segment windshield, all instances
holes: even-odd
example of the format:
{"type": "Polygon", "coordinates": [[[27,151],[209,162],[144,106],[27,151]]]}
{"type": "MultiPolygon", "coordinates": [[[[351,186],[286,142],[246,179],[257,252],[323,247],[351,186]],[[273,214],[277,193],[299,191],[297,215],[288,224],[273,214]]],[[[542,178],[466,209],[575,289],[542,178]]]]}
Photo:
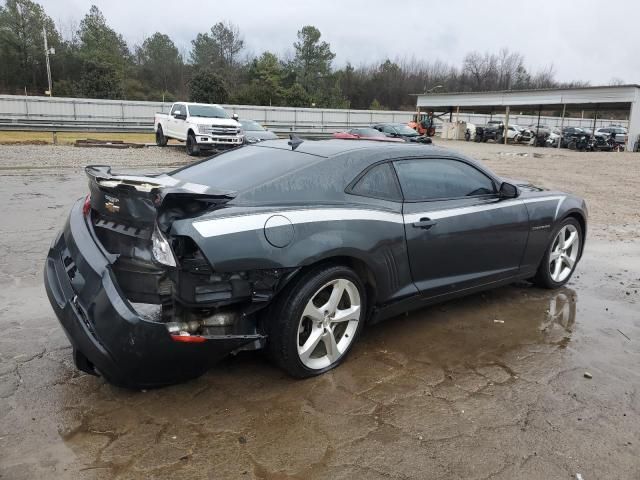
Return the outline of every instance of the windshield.
{"type": "Polygon", "coordinates": [[[248,131],[266,131],[264,130],[266,129],[256,122],[251,120],[241,120],[239,121],[241,125],[243,130],[248,131]]]}
{"type": "Polygon", "coordinates": [[[385,135],[381,132],[375,129],[371,128],[357,128],[359,129],[354,129],[350,131],[350,133],[364,137],[385,137],[385,135]]]}
{"type": "Polygon", "coordinates": [[[409,136],[417,136],[418,134],[416,131],[406,125],[400,124],[394,124],[393,126],[400,135],[409,136]]]}
{"type": "Polygon", "coordinates": [[[229,114],[222,108],[217,106],[209,105],[189,105],[188,107],[190,116],[193,117],[218,118],[230,118],[229,114]]]}

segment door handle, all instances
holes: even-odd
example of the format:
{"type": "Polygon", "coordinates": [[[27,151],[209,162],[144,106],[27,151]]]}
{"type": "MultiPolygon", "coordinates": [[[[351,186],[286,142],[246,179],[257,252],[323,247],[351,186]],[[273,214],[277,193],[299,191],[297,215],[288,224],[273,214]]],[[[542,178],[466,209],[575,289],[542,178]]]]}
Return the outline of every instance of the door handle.
{"type": "Polygon", "coordinates": [[[428,218],[422,218],[417,222],[415,222],[412,224],[414,228],[419,228],[423,229],[428,230],[438,223],[428,218]]]}

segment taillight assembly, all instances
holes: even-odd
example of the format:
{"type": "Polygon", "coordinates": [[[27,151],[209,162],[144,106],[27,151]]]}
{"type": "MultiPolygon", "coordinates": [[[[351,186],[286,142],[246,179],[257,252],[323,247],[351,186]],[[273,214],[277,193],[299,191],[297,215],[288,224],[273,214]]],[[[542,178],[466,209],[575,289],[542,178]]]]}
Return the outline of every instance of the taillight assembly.
{"type": "Polygon", "coordinates": [[[89,193],[85,198],[82,209],[82,212],[84,216],[88,216],[90,212],[91,208],[91,197],[89,193]]]}

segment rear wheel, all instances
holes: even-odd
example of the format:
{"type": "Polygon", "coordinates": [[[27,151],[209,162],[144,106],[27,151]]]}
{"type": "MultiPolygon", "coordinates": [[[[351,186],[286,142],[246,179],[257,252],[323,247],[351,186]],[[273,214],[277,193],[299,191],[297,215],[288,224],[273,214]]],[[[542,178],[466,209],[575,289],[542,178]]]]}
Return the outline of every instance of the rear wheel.
{"type": "Polygon", "coordinates": [[[162,126],[158,125],[156,132],[156,145],[160,147],[163,147],[167,145],[168,141],[168,137],[164,136],[162,126]]]}
{"type": "Polygon", "coordinates": [[[268,350],[274,361],[291,376],[302,378],[321,374],[337,366],[343,361],[362,328],[365,319],[366,305],[366,293],[361,281],[351,269],[343,266],[324,266],[309,272],[289,287],[284,293],[271,313],[268,350]]]}
{"type": "Polygon", "coordinates": [[[198,155],[199,152],[199,148],[196,139],[195,135],[193,133],[189,133],[187,137],[186,143],[186,147],[187,153],[190,156],[194,156],[198,155]]]}
{"type": "Polygon", "coordinates": [[[539,286],[552,289],[561,287],[569,281],[576,267],[580,253],[582,242],[582,230],[580,224],[573,218],[567,218],[560,225],[555,232],[534,278],[534,283],[539,286]]]}

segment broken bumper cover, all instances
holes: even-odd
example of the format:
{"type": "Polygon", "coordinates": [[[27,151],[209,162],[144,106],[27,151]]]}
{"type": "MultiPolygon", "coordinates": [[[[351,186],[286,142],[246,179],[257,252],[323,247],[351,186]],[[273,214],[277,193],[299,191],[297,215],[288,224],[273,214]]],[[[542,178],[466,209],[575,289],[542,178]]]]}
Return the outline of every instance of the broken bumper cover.
{"type": "Polygon", "coordinates": [[[110,382],[124,387],[139,388],[172,384],[200,375],[215,362],[239,347],[260,339],[262,335],[229,335],[208,337],[201,343],[187,343],[174,341],[163,323],[149,321],[140,316],[121,293],[110,267],[109,254],[99,246],[82,213],[82,201],[78,201],[73,207],[63,231],[58,236],[50,248],[44,271],[45,286],[49,300],[74,350],[74,360],[78,368],[89,373],[102,375],[110,382]]]}

